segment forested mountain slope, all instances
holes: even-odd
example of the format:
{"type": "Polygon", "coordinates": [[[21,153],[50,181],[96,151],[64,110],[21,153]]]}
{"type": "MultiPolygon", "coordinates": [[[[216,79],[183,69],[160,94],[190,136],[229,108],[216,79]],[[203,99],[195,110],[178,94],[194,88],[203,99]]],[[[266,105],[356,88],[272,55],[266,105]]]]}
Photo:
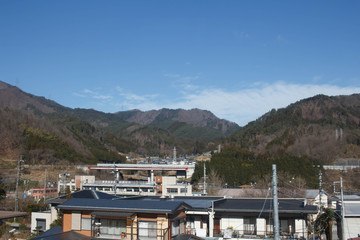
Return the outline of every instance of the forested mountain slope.
{"type": "Polygon", "coordinates": [[[231,144],[245,148],[256,153],[280,154],[284,153],[299,157],[303,156],[307,156],[318,159],[323,163],[330,164],[338,158],[359,158],[360,154],[360,94],[355,94],[348,96],[341,96],[331,97],[320,95],[294,103],[285,108],[271,111],[261,117],[255,121],[242,128],[227,139],[226,143],[231,144]]]}
{"type": "MultiPolygon", "coordinates": [[[[88,109],[73,109],[62,106],[53,101],[24,92],[18,88],[0,81],[0,158],[10,158],[17,159],[19,154],[24,154],[29,161],[35,163],[78,162],[85,162],[94,163],[98,161],[109,161],[114,162],[123,161],[124,157],[121,153],[133,153],[157,155],[171,155],[175,145],[179,153],[194,153],[207,150],[209,142],[218,140],[239,128],[237,125],[217,118],[208,111],[196,110],[189,110],[189,119],[193,118],[202,123],[209,122],[205,124],[194,124],[185,118],[187,110],[175,110],[182,113],[181,118],[175,119],[169,119],[165,117],[158,117],[156,121],[146,125],[124,120],[119,114],[110,114],[88,109]]],[[[174,110],[166,110],[170,113],[174,110]]]]}

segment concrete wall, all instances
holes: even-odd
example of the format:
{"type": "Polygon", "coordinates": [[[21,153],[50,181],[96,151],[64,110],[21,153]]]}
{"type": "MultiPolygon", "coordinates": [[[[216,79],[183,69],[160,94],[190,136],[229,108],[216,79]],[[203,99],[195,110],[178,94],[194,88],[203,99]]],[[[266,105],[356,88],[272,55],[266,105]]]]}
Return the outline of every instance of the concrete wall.
{"type": "Polygon", "coordinates": [[[45,231],[49,229],[50,229],[50,224],[52,223],[51,212],[49,211],[45,212],[32,212],[31,217],[31,232],[35,232],[36,229],[37,219],[44,219],[46,222],[46,227],[45,231]]]}

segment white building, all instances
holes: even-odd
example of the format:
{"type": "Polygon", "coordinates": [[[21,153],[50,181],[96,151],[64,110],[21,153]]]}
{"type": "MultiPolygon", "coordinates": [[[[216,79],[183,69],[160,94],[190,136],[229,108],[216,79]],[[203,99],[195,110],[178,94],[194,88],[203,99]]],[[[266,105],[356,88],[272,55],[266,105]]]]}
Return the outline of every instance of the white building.
{"type": "Polygon", "coordinates": [[[153,176],[147,180],[149,181],[111,181],[107,180],[82,183],[82,190],[94,190],[110,194],[123,195],[128,195],[132,196],[134,195],[153,196],[157,195],[178,196],[192,196],[192,187],[188,182],[179,180],[176,176],[163,176],[155,177],[154,181],[153,176]]]}

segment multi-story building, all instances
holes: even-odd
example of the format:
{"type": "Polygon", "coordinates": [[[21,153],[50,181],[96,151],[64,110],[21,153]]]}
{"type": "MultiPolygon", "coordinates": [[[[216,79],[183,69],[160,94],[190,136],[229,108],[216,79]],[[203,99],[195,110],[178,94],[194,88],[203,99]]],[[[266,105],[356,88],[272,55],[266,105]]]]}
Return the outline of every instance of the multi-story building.
{"type": "Polygon", "coordinates": [[[64,173],[59,175],[60,179],[58,182],[58,192],[62,195],[66,193],[66,191],[67,187],[70,191],[70,192],[74,192],[82,189],[82,185],[85,183],[91,183],[95,182],[95,176],[89,175],[79,176],[75,176],[75,179],[69,179],[67,178],[71,176],[66,173],[64,173]]]}
{"type": "Polygon", "coordinates": [[[110,194],[123,195],[137,195],[150,196],[161,195],[188,196],[192,196],[192,186],[188,182],[180,180],[175,176],[162,176],[158,177],[155,177],[155,180],[149,177],[148,181],[108,181],[108,180],[89,182],[82,182],[82,189],[87,190],[94,190],[99,191],[110,194]]]}
{"type": "Polygon", "coordinates": [[[36,200],[38,201],[38,200],[46,198],[46,199],[53,198],[58,196],[58,188],[56,187],[46,187],[46,193],[44,188],[35,188],[29,189],[26,193],[27,196],[31,196],[32,197],[36,200]]]}

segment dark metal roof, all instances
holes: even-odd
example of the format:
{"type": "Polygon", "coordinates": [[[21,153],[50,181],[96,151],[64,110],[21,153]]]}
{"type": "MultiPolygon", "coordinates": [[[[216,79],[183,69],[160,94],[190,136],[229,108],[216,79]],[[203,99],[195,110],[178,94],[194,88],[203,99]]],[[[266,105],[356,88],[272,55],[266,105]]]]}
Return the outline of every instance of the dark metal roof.
{"type": "Polygon", "coordinates": [[[192,210],[196,210],[207,209],[211,207],[213,201],[217,201],[218,200],[223,199],[223,197],[206,197],[202,196],[202,197],[182,196],[171,198],[167,197],[151,196],[142,196],[140,197],[134,197],[130,199],[133,200],[140,200],[140,199],[144,201],[166,201],[175,202],[175,201],[179,202],[183,202],[191,206],[192,210]]]}
{"type": "Polygon", "coordinates": [[[174,202],[166,201],[146,201],[140,200],[136,201],[132,200],[122,200],[120,201],[108,199],[80,199],[72,198],[58,206],[59,209],[74,210],[78,210],[105,211],[132,212],[162,213],[172,213],[179,209],[183,207],[187,209],[191,207],[186,204],[179,201],[172,201],[174,202]]]}
{"type": "MultiPolygon", "coordinates": [[[[119,197],[117,197],[113,195],[97,191],[91,190],[82,190],[70,194],[71,198],[90,199],[115,199],[119,197]]],[[[51,204],[60,204],[68,200],[68,195],[64,195],[59,197],[47,200],[46,203],[51,204]]]]}
{"type": "Polygon", "coordinates": [[[111,211],[113,212],[99,211],[94,211],[96,212],[91,212],[90,215],[97,216],[110,216],[125,217],[129,217],[133,215],[135,213],[121,212],[115,212],[111,211]]]}
{"type": "Polygon", "coordinates": [[[29,240],[90,240],[91,238],[82,234],[72,231],[66,232],[62,232],[62,228],[60,227],[54,227],[47,231],[42,234],[41,235],[31,239],[29,240]]]}
{"type": "MultiPolygon", "coordinates": [[[[272,199],[223,199],[214,203],[214,208],[215,212],[258,212],[262,211],[265,212],[273,212],[273,206],[272,199]]],[[[279,213],[306,213],[313,214],[317,213],[317,206],[308,205],[304,205],[304,199],[279,199],[278,202],[279,203],[278,208],[279,213]]]]}

